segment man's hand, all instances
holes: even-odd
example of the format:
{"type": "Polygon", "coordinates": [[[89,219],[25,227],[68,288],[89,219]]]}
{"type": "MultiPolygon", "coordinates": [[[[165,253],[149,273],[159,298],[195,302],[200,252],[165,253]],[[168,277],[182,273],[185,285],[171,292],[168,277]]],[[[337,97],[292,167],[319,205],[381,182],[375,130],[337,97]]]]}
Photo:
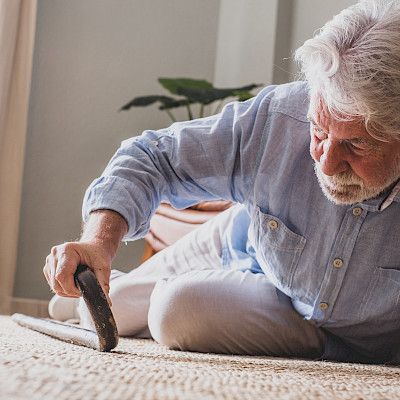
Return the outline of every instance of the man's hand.
{"type": "Polygon", "coordinates": [[[51,248],[51,253],[47,256],[45,265],[43,271],[47,281],[52,291],[61,296],[68,297],[80,297],[80,292],[74,283],[74,274],[79,264],[86,265],[93,270],[105,294],[108,297],[112,256],[108,253],[103,245],[95,242],[68,242],[51,248]]]}
{"type": "Polygon", "coordinates": [[[47,257],[43,272],[52,291],[61,296],[66,297],[80,297],[80,292],[74,283],[74,274],[77,268],[81,263],[93,270],[111,306],[111,301],[109,298],[109,281],[112,261],[115,255],[122,237],[126,234],[128,227],[127,223],[121,215],[113,211],[107,210],[100,210],[91,213],[81,238],[79,242],[69,242],[52,247],[51,252],[47,257]]]}

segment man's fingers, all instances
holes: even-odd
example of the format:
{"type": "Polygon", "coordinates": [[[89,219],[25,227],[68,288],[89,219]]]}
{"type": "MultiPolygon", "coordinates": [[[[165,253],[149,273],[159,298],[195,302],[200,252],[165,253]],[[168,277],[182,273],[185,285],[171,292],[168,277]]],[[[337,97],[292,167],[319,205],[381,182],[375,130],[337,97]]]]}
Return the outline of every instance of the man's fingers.
{"type": "Polygon", "coordinates": [[[58,282],[55,279],[56,272],[57,266],[57,259],[54,257],[53,252],[53,248],[52,250],[52,254],[48,256],[46,260],[47,270],[47,275],[50,287],[53,292],[59,294],[57,293],[62,292],[62,289],[58,282]]]}
{"type": "Polygon", "coordinates": [[[76,269],[76,264],[74,261],[70,261],[65,254],[66,246],[62,245],[63,246],[55,246],[51,249],[51,253],[46,257],[46,261],[43,272],[52,291],[57,294],[64,297],[79,297],[80,293],[74,283],[73,275],[76,269]]]}
{"type": "Polygon", "coordinates": [[[54,278],[53,278],[51,286],[53,291],[57,294],[61,296],[65,294],[61,286],[58,281],[54,278]]]}
{"type": "Polygon", "coordinates": [[[71,257],[65,254],[66,253],[61,253],[58,259],[58,263],[55,278],[65,295],[72,297],[80,297],[80,290],[76,287],[74,279],[74,274],[77,268],[77,262],[75,257],[71,257]]]}
{"type": "Polygon", "coordinates": [[[50,285],[50,279],[48,269],[47,263],[47,259],[46,258],[46,263],[43,269],[43,272],[45,277],[48,284],[50,285]]]}
{"type": "Polygon", "coordinates": [[[56,266],[57,265],[56,261],[51,254],[46,257],[46,262],[44,267],[43,268],[43,272],[47,282],[50,287],[51,292],[59,295],[65,297],[67,296],[62,290],[60,286],[57,282],[55,282],[54,278],[56,266]]]}
{"type": "Polygon", "coordinates": [[[56,293],[60,296],[70,298],[78,298],[81,296],[77,295],[71,295],[63,293],[56,293]]]}

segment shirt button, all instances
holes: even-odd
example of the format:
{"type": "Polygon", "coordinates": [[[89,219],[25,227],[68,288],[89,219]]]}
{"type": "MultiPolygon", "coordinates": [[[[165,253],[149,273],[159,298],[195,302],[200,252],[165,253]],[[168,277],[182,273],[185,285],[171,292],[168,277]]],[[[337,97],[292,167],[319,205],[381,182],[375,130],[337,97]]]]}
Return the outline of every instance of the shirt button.
{"type": "Polygon", "coordinates": [[[358,207],[354,207],[352,211],[353,215],[358,217],[359,216],[362,214],[362,208],[358,207]]]}
{"type": "Polygon", "coordinates": [[[275,220],[269,220],[268,223],[268,227],[273,230],[274,230],[278,228],[278,222],[275,220]]]}
{"type": "Polygon", "coordinates": [[[158,146],[158,141],[154,140],[152,140],[151,143],[152,144],[155,146],[158,146]]]}
{"type": "Polygon", "coordinates": [[[333,264],[334,267],[337,268],[341,268],[343,265],[343,260],[339,258],[335,258],[337,259],[334,259],[333,264]]]}
{"type": "Polygon", "coordinates": [[[322,302],[319,304],[319,308],[324,311],[328,309],[329,306],[328,303],[324,302],[322,302]]]}

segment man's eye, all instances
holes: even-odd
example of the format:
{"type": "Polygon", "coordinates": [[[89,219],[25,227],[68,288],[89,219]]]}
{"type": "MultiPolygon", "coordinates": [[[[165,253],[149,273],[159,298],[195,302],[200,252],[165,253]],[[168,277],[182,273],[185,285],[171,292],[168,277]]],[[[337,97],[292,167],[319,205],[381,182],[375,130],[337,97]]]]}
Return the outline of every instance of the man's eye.
{"type": "Polygon", "coordinates": [[[352,152],[357,153],[359,154],[369,152],[367,151],[371,148],[364,143],[347,143],[348,147],[352,152]]]}

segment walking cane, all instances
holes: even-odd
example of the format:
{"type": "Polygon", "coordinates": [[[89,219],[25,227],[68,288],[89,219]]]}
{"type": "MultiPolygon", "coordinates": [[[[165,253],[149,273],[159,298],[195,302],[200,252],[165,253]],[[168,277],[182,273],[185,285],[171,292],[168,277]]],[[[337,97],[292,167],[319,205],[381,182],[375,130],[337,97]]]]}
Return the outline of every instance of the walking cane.
{"type": "Polygon", "coordinates": [[[74,344],[88,347],[103,352],[108,352],[117,346],[119,337],[115,321],[105,295],[99,283],[92,270],[83,265],[79,265],[74,275],[75,282],[87,306],[95,326],[95,331],[85,329],[75,325],[61,322],[52,319],[38,318],[16,313],[12,315],[11,319],[20,325],[58,339],[74,344]]]}

